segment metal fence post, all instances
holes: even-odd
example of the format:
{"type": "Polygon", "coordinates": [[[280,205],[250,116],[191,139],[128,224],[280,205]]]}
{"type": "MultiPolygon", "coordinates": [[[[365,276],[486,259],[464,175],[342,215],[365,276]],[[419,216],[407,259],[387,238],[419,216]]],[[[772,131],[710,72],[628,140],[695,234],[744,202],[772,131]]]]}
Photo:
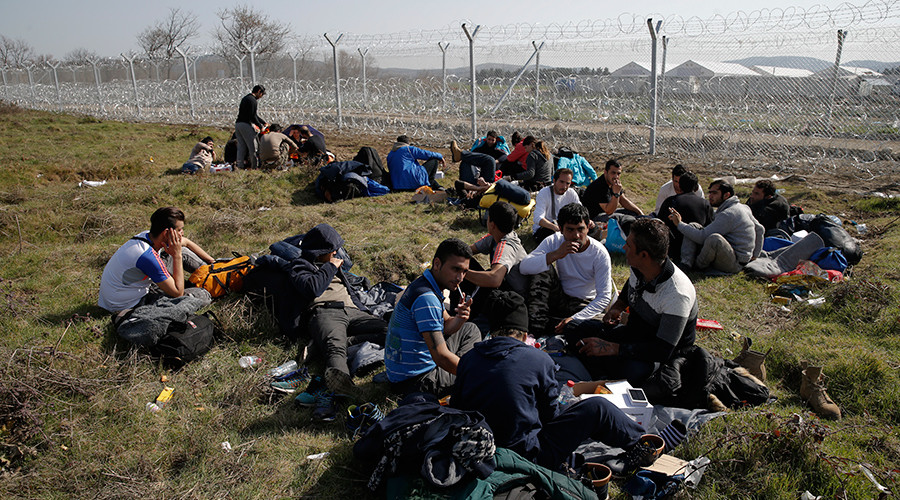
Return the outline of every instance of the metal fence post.
{"type": "Polygon", "coordinates": [[[0,73],[2,73],[2,77],[4,88],[4,95],[7,100],[9,99],[9,95],[7,77],[7,68],[8,67],[4,66],[0,69],[0,73]]]}
{"type": "Polygon", "coordinates": [[[847,32],[843,30],[837,30],[837,39],[838,43],[837,47],[835,63],[833,68],[832,77],[832,82],[826,122],[827,127],[831,130],[834,105],[836,97],[837,88],[843,44],[847,32]]]}
{"type": "Polygon", "coordinates": [[[26,66],[26,70],[28,77],[32,100],[32,108],[36,108],[36,96],[32,72],[34,66],[31,62],[26,66]]]}
{"type": "Polygon", "coordinates": [[[340,87],[340,76],[338,60],[337,46],[344,34],[341,34],[333,41],[329,38],[327,32],[323,35],[333,48],[333,66],[335,85],[335,89],[337,113],[337,123],[338,129],[342,129],[342,113],[340,87]]]}
{"type": "MultiPolygon", "coordinates": [[[[535,46],[536,57],[535,58],[535,87],[534,110],[534,114],[537,115],[539,114],[539,96],[540,74],[540,49],[536,46],[536,42],[532,40],[532,45],[535,46]]],[[[544,43],[543,41],[540,46],[543,47],[544,43]]]]}
{"type": "Polygon", "coordinates": [[[198,56],[191,57],[191,59],[190,59],[193,75],[193,80],[194,84],[197,84],[198,80],[197,75],[197,63],[200,58],[199,54],[198,56]]]}
{"type": "Polygon", "coordinates": [[[657,100],[657,71],[656,67],[657,53],[657,35],[661,27],[662,21],[658,21],[654,30],[652,17],[647,22],[652,41],[651,64],[650,87],[650,147],[649,154],[656,155],[657,109],[658,105],[657,100]]]}
{"type": "Polygon", "coordinates": [[[362,85],[364,106],[368,108],[366,73],[366,56],[368,52],[368,48],[364,51],[358,47],[358,51],[361,57],[362,69],[362,85]]]}
{"type": "Polygon", "coordinates": [[[667,46],[668,40],[667,36],[661,36],[662,44],[662,54],[661,67],[659,76],[658,81],[658,102],[664,102],[665,83],[666,65],[667,46]]]}
{"type": "Polygon", "coordinates": [[[244,87],[243,61],[246,57],[245,55],[241,55],[239,58],[235,53],[234,57],[238,60],[239,68],[239,73],[241,89],[245,88],[244,87]]]}
{"type": "Polygon", "coordinates": [[[61,94],[57,72],[57,69],[60,64],[58,61],[54,64],[46,60],[47,67],[48,66],[52,69],[55,87],[56,89],[58,105],[58,111],[62,113],[62,107],[61,94]]]}
{"type": "Polygon", "coordinates": [[[477,139],[477,121],[476,98],[476,76],[474,60],[474,39],[480,29],[481,25],[476,25],[474,30],[470,33],[465,22],[461,27],[469,41],[470,77],[471,126],[471,140],[474,141],[477,139]]]}
{"type": "Polygon", "coordinates": [[[99,71],[97,67],[97,60],[92,58],[87,61],[91,64],[93,70],[95,82],[95,86],[97,91],[98,98],[98,102],[100,106],[101,112],[105,114],[105,107],[103,101],[102,94],[100,86],[100,75],[99,71]]]}
{"type": "Polygon", "coordinates": [[[297,56],[293,54],[290,54],[293,64],[293,71],[292,92],[292,96],[295,103],[298,99],[297,92],[297,56]]]}
{"type": "Polygon", "coordinates": [[[446,110],[447,102],[447,82],[446,59],[446,50],[450,43],[448,42],[438,42],[438,46],[442,53],[442,109],[446,110]]]}
{"type": "Polygon", "coordinates": [[[535,50],[519,71],[504,93],[500,98],[495,106],[491,110],[490,114],[493,114],[500,106],[527,69],[531,61],[539,52],[544,44],[543,41],[539,47],[533,40],[532,45],[534,46],[535,50]]]}
{"type": "Polygon", "coordinates": [[[174,49],[182,56],[184,67],[186,83],[187,86],[192,119],[196,119],[195,109],[193,97],[193,93],[190,79],[189,68],[188,56],[179,46],[174,49]]]}
{"type": "Polygon", "coordinates": [[[136,79],[133,62],[136,55],[132,54],[131,53],[130,57],[125,55],[124,53],[119,54],[128,62],[130,70],[131,77],[133,85],[133,90],[136,108],[137,108],[137,117],[140,118],[141,116],[141,110],[140,101],[136,79]]]}
{"type": "Polygon", "coordinates": [[[248,46],[244,41],[240,41],[241,45],[247,50],[250,56],[251,78],[253,84],[255,85],[259,84],[256,74],[255,61],[255,51],[259,48],[260,42],[257,41],[252,47],[248,46]]]}

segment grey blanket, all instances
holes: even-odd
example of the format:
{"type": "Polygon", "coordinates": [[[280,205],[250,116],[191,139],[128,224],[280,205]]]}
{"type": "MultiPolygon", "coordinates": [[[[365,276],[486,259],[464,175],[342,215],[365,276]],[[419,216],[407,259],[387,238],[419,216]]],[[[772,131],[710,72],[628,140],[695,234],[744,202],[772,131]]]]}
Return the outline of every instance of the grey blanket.
{"type": "Polygon", "coordinates": [[[801,260],[808,260],[816,250],[825,246],[823,239],[817,233],[810,233],[801,240],[791,245],[769,252],[762,252],[759,257],[746,265],[744,271],[753,276],[769,278],[794,270],[799,264],[801,260]]]}
{"type": "Polygon", "coordinates": [[[174,321],[186,322],[190,314],[192,314],[211,303],[211,299],[188,295],[176,298],[162,297],[156,300],[153,304],[138,306],[130,314],[118,327],[117,332],[120,337],[135,344],[147,347],[155,345],[166,332],[170,323],[174,321]]]}

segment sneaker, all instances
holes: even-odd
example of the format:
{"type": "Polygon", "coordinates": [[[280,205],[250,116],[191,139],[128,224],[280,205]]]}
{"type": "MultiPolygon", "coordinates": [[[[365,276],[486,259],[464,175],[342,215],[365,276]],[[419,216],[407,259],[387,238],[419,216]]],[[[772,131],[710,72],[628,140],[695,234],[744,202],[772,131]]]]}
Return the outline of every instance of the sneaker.
{"type": "Polygon", "coordinates": [[[292,372],[271,382],[270,387],[274,390],[290,394],[296,392],[302,385],[307,383],[311,379],[305,366],[304,368],[292,372]]]}
{"type": "Polygon", "coordinates": [[[312,415],[314,419],[324,422],[329,422],[334,421],[336,417],[335,395],[332,391],[321,390],[316,395],[315,408],[312,415]]]}
{"type": "Polygon", "coordinates": [[[353,389],[354,385],[351,376],[348,374],[335,367],[327,367],[324,376],[328,390],[343,394],[347,394],[353,389]]]}
{"type": "Polygon", "coordinates": [[[647,467],[653,464],[657,456],[657,450],[654,446],[641,443],[639,443],[627,451],[620,454],[603,463],[611,470],[612,474],[618,477],[624,477],[634,472],[641,467],[647,467]]]}
{"type": "Polygon", "coordinates": [[[352,437],[355,438],[364,434],[373,425],[384,418],[383,412],[374,403],[365,403],[361,405],[353,405],[347,408],[346,426],[352,437]]]}
{"type": "Polygon", "coordinates": [[[305,390],[295,398],[295,402],[301,406],[308,407],[316,406],[316,397],[318,393],[326,390],[324,379],[320,376],[314,376],[305,390]]]}

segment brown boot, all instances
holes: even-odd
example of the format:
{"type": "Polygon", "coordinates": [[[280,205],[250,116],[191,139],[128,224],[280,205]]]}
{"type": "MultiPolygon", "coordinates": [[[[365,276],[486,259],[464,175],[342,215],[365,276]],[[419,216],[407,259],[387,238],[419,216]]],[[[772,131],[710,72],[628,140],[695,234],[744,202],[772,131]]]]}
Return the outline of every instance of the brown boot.
{"type": "Polygon", "coordinates": [[[733,361],[746,369],[754,376],[764,383],[766,382],[766,369],[764,363],[766,358],[771,351],[771,349],[765,353],[749,349],[753,341],[749,337],[743,337],[743,349],[733,361]]]}
{"type": "Polygon", "coordinates": [[[808,396],[806,400],[817,414],[823,419],[840,420],[841,416],[841,410],[828,395],[825,389],[824,382],[824,377],[821,367],[817,367],[807,366],[803,372],[803,378],[801,384],[801,395],[803,392],[803,382],[806,382],[806,389],[808,396]]]}
{"type": "Polygon", "coordinates": [[[450,146],[451,156],[453,162],[460,162],[461,160],[462,150],[458,146],[457,142],[455,140],[451,140],[450,146]]]}

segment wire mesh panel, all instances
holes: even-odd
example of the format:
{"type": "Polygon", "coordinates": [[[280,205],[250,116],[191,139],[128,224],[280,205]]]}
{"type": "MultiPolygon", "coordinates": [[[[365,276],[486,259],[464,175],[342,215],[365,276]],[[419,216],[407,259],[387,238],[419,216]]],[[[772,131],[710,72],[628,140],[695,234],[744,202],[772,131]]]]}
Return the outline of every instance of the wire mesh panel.
{"type": "Polygon", "coordinates": [[[272,121],[338,127],[336,95],[341,95],[341,126],[355,131],[386,135],[405,133],[432,146],[495,129],[506,136],[515,130],[540,136],[555,146],[567,145],[578,151],[617,154],[649,151],[652,136],[659,153],[672,156],[687,155],[711,162],[737,159],[758,168],[817,169],[855,168],[862,179],[897,167],[900,156],[900,8],[897,1],[874,1],[859,5],[844,3],[836,7],[792,8],[733,13],[706,19],[658,15],[651,19],[626,13],[614,18],[555,24],[474,25],[470,22],[452,22],[446,28],[374,35],[339,34],[332,36],[338,61],[325,37],[301,37],[287,54],[250,63],[250,58],[225,60],[193,50],[190,80],[181,61],[134,61],[137,92],[125,59],[103,61],[58,67],[59,93],[49,68],[5,68],[1,98],[26,107],[83,113],[118,119],[227,125],[235,119],[237,103],[253,84],[248,75],[255,72],[268,89],[259,114],[272,121]],[[462,24],[472,32],[471,52],[476,68],[475,102],[477,131],[471,127],[470,43],[462,24]],[[657,76],[656,134],[650,135],[652,77],[657,76]],[[656,68],[651,66],[652,29],[658,24],[656,68]],[[339,65],[340,83],[336,94],[333,65],[339,65]]]}

